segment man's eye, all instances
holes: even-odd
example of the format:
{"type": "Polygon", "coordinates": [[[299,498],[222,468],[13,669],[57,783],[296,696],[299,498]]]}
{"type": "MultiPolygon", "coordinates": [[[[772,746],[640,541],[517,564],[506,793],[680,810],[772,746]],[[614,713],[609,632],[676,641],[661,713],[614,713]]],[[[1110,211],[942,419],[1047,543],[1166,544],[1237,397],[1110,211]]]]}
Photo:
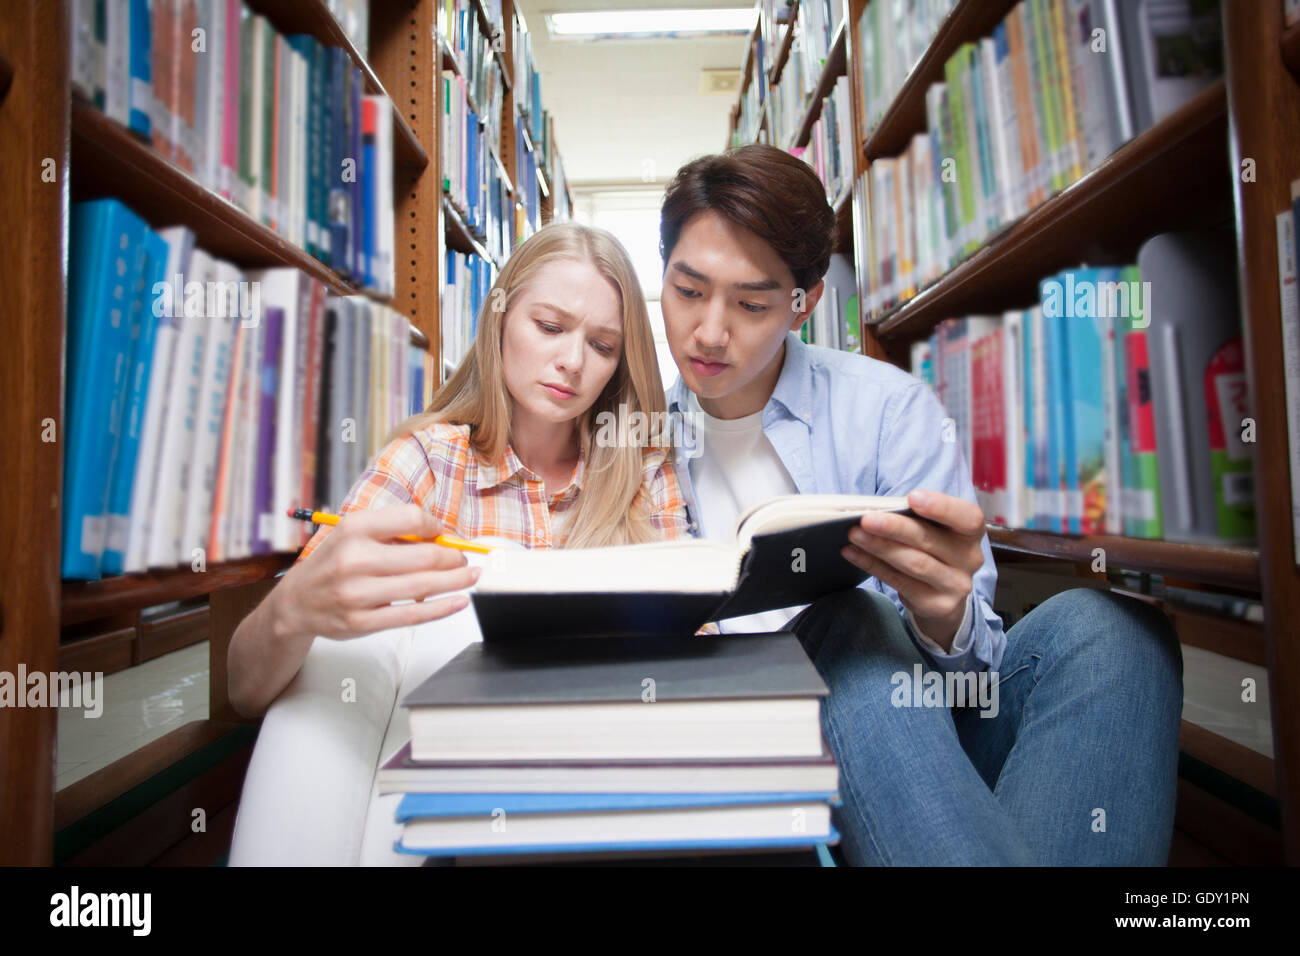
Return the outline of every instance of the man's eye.
{"type": "Polygon", "coordinates": [[[684,287],[676,287],[678,292],[684,297],[689,298],[695,298],[700,297],[700,293],[696,290],[684,287]]]}
{"type": "Polygon", "coordinates": [[[741,306],[748,311],[753,312],[761,312],[766,310],[766,306],[744,302],[740,302],[741,306]]]}

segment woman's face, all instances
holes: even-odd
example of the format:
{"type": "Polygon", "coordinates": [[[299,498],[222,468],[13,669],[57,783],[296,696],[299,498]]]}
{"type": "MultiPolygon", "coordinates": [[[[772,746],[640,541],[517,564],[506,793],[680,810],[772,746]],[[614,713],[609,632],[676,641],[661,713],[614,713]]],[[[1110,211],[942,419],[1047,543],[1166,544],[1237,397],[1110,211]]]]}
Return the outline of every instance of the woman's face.
{"type": "Polygon", "coordinates": [[[545,422],[560,423],[577,419],[593,405],[617,368],[623,349],[622,310],[618,289],[587,260],[562,259],[543,264],[528,282],[503,319],[502,356],[505,385],[513,402],[512,414],[545,422]]]}

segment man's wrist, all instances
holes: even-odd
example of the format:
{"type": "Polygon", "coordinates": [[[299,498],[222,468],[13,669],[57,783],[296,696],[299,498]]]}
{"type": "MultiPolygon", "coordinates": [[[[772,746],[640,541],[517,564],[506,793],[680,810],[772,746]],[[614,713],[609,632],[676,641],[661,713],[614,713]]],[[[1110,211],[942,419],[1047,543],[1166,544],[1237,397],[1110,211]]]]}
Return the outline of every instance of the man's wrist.
{"type": "Polygon", "coordinates": [[[970,601],[969,594],[960,606],[951,614],[940,618],[925,618],[912,614],[913,620],[918,630],[928,639],[942,648],[945,653],[950,652],[955,638],[958,634],[966,618],[970,601]]]}

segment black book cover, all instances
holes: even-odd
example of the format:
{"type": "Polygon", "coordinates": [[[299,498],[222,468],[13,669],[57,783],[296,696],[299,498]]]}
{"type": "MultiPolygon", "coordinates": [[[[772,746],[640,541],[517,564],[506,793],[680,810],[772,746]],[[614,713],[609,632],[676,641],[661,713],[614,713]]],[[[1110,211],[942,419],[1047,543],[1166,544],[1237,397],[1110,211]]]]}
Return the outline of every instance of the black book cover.
{"type": "MultiPolygon", "coordinates": [[[[643,590],[623,592],[472,593],[472,601],[484,641],[492,642],[557,637],[597,637],[651,635],[691,635],[709,621],[811,603],[828,594],[858,586],[868,575],[842,557],[840,550],[849,543],[848,533],[866,511],[815,524],[753,537],[742,563],[738,586],[733,592],[701,593],[655,590],[655,582],[647,581],[643,590]]],[[[914,515],[907,510],[895,513],[914,515]]]]}
{"type": "Polygon", "coordinates": [[[518,642],[473,642],[404,699],[403,707],[483,706],[623,702],[642,702],[646,678],[653,679],[654,702],[696,700],[822,697],[829,692],[795,636],[786,632],[773,635],[710,637],[623,637],[602,641],[573,638],[518,642]]]}

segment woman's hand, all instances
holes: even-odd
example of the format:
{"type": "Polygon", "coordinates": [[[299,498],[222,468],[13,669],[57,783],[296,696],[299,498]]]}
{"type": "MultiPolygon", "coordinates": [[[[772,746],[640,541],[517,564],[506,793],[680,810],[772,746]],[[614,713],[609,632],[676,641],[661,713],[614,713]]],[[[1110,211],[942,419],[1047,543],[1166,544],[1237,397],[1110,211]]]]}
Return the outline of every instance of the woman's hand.
{"type": "Polygon", "coordinates": [[[976,503],[942,493],[917,491],[907,497],[912,511],[930,521],[920,521],[906,515],[883,513],[867,514],[850,533],[850,544],[841,551],[845,559],[894,589],[925,635],[948,650],[963,619],[973,584],[973,576],[983,565],[984,516],[976,503]]]}
{"type": "Polygon", "coordinates": [[[392,628],[416,625],[442,618],[468,606],[468,596],[456,595],[426,602],[424,598],[466,588],[477,581],[481,569],[469,567],[462,551],[429,542],[405,542],[396,540],[401,534],[432,538],[446,530],[433,516],[415,503],[348,513],[306,558],[288,571],[276,589],[272,628],[280,638],[302,635],[349,638],[392,628]],[[389,605],[398,600],[415,600],[415,604],[389,605]]]}

